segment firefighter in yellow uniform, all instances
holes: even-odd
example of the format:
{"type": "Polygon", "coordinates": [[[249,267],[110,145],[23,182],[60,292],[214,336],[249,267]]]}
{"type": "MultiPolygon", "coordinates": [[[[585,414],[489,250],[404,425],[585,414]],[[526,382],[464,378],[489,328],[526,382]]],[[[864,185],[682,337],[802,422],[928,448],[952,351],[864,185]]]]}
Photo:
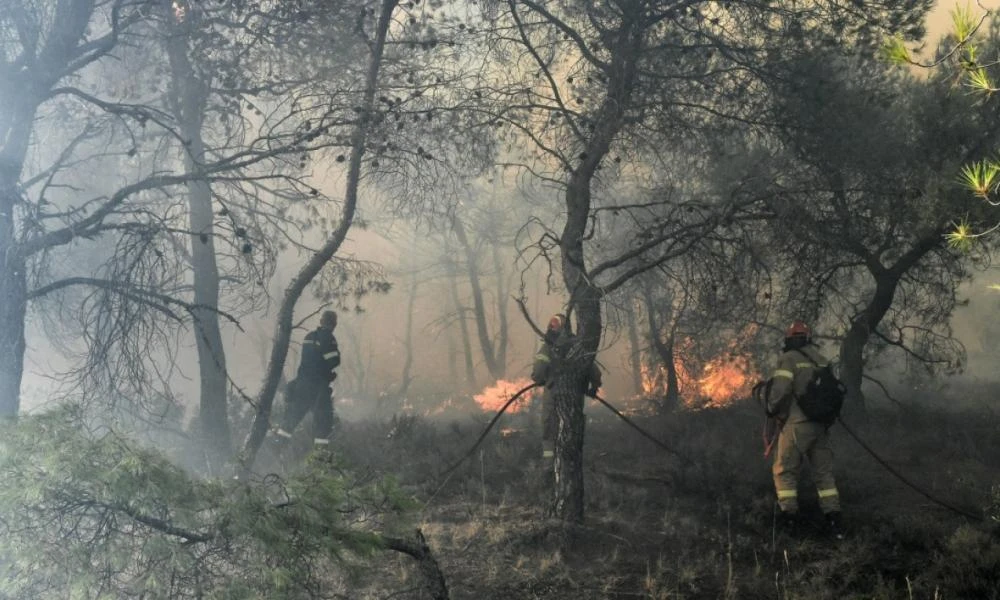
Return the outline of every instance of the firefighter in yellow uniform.
{"type": "MultiPolygon", "coordinates": [[[[545,386],[542,398],[542,458],[551,461],[554,457],[555,442],[558,429],[558,420],[553,396],[549,385],[553,374],[553,363],[557,342],[566,348],[572,343],[573,334],[564,314],[556,314],[549,321],[544,337],[544,343],[535,356],[532,371],[532,380],[545,386]]],[[[594,397],[601,386],[602,378],[600,369],[595,362],[592,366],[585,385],[581,389],[581,396],[584,392],[594,397]]]]}
{"type": "Polygon", "coordinates": [[[809,461],[817,490],[820,507],[824,514],[828,530],[837,539],[843,539],[839,494],[833,472],[833,454],[826,425],[808,419],[797,404],[797,399],[805,394],[806,388],[815,370],[827,364],[827,360],[813,343],[809,327],[803,321],[795,321],[786,330],[784,348],[773,376],[767,399],[767,410],[781,425],[772,472],[783,526],[788,529],[795,529],[799,521],[798,482],[804,458],[809,461]]]}

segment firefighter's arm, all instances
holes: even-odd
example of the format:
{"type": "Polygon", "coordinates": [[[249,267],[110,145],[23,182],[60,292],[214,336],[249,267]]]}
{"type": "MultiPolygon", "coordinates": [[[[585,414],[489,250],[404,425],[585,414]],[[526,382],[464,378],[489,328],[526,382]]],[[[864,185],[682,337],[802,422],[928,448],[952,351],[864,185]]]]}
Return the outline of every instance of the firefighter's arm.
{"type": "Polygon", "coordinates": [[[776,415],[784,412],[787,408],[793,396],[794,369],[794,365],[783,357],[772,375],[770,389],[767,398],[767,412],[771,415],[776,415]]]}
{"type": "Polygon", "coordinates": [[[534,357],[533,369],[531,376],[532,380],[536,383],[543,384],[547,382],[551,364],[551,358],[548,346],[546,345],[541,347],[534,357]]]}
{"type": "Polygon", "coordinates": [[[321,349],[322,353],[322,357],[328,377],[331,381],[336,378],[335,369],[340,365],[341,359],[339,348],[335,337],[331,335],[328,339],[323,342],[321,349]]]}

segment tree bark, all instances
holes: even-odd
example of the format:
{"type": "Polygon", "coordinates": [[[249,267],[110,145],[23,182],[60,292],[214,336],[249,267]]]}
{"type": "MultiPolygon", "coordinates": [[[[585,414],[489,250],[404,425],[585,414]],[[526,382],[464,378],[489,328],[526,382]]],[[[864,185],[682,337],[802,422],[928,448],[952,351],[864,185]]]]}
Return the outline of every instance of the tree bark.
{"type": "MultiPolygon", "coordinates": [[[[554,467],[554,485],[551,514],[561,520],[570,523],[583,523],[585,515],[585,496],[583,470],[583,454],[585,430],[584,399],[579,383],[586,378],[586,367],[591,363],[579,355],[575,361],[570,356],[564,361],[555,361],[555,374],[551,389],[558,419],[554,467]]],[[[582,347],[576,346],[575,352],[578,356],[582,347]]]]}
{"type": "Polygon", "coordinates": [[[854,318],[841,346],[840,353],[840,378],[847,389],[846,406],[855,408],[863,414],[867,410],[862,390],[865,360],[864,350],[871,335],[876,329],[892,305],[896,291],[903,276],[929,253],[943,244],[944,227],[925,232],[913,245],[889,267],[885,267],[876,256],[869,254],[860,256],[866,261],[868,270],[875,281],[875,290],[864,309],[854,318]]]}
{"type": "Polygon", "coordinates": [[[587,371],[593,363],[603,335],[601,307],[602,292],[587,274],[584,247],[587,226],[591,215],[591,184],[601,162],[607,156],[612,142],[623,126],[625,107],[630,106],[643,32],[634,18],[624,19],[612,39],[612,59],[608,68],[606,94],[593,119],[594,130],[587,140],[579,163],[569,176],[564,197],[567,217],[559,242],[563,280],[569,296],[568,307],[577,311],[578,341],[567,365],[567,373],[556,375],[556,380],[562,391],[554,395],[560,422],[555,454],[556,485],[552,508],[555,516],[567,522],[581,523],[584,517],[583,494],[583,454],[584,417],[579,388],[571,394],[567,377],[578,376],[587,371]]]}
{"type": "MultiPolygon", "coordinates": [[[[9,218],[12,207],[4,206],[5,214],[0,219],[0,262],[0,325],[0,417],[17,417],[20,407],[20,391],[23,374],[24,355],[26,350],[25,333],[25,324],[27,305],[26,265],[12,241],[13,235],[13,220],[9,218]]],[[[8,205],[5,199],[3,204],[8,205]]]]}
{"type": "Polygon", "coordinates": [[[660,409],[664,411],[677,407],[680,401],[679,384],[674,348],[675,340],[674,329],[675,325],[671,323],[670,332],[665,342],[662,337],[661,327],[657,319],[657,309],[654,302],[651,291],[648,286],[643,286],[644,301],[646,306],[650,342],[666,372],[666,388],[663,402],[660,409]]]}
{"type": "Polygon", "coordinates": [[[640,396],[644,391],[642,380],[642,372],[641,368],[642,356],[639,339],[634,301],[630,298],[625,308],[626,323],[629,346],[628,364],[632,381],[632,392],[634,396],[640,396]]]}
{"type": "Polygon", "coordinates": [[[416,273],[412,272],[407,307],[407,313],[405,337],[404,341],[405,353],[405,358],[401,378],[400,388],[397,394],[400,398],[404,397],[412,380],[411,372],[413,361],[413,330],[414,310],[417,294],[418,283],[416,273]]]}
{"type": "Polygon", "coordinates": [[[495,356],[499,374],[499,378],[504,378],[506,374],[508,345],[509,339],[508,308],[508,287],[507,274],[500,256],[498,245],[495,241],[491,243],[493,262],[497,285],[496,299],[498,322],[498,328],[495,339],[495,356]]]}
{"type": "MultiPolygon", "coordinates": [[[[194,295],[193,302],[199,307],[192,311],[199,370],[200,396],[199,408],[200,434],[209,456],[210,470],[217,473],[232,455],[232,443],[228,417],[228,383],[225,350],[222,339],[218,312],[220,283],[215,246],[214,214],[212,189],[208,181],[195,179],[188,184],[188,203],[194,295]]],[[[183,139],[184,167],[186,175],[197,175],[205,161],[205,148],[202,130],[209,92],[208,87],[194,70],[188,55],[186,23],[168,32],[167,47],[174,89],[173,112],[179,123],[183,139]]]]}
{"type": "Polygon", "coordinates": [[[433,600],[449,600],[449,594],[444,576],[421,531],[417,529],[413,540],[390,537],[382,537],[387,548],[409,555],[416,560],[423,580],[425,589],[433,600]]]}
{"type": "Polygon", "coordinates": [[[487,317],[479,273],[478,262],[478,257],[468,240],[462,221],[456,216],[452,223],[455,234],[464,251],[466,258],[466,270],[472,291],[473,307],[478,337],[485,364],[491,376],[495,379],[501,379],[504,374],[498,367],[497,359],[494,353],[493,343],[488,330],[487,317]]]}
{"type": "Polygon", "coordinates": [[[855,408],[863,414],[867,411],[862,389],[864,366],[864,350],[871,335],[891,306],[899,282],[897,278],[885,274],[876,277],[876,287],[875,292],[864,309],[853,321],[842,343],[840,351],[840,377],[848,391],[846,401],[849,407],[855,408]]]}
{"type": "Polygon", "coordinates": [[[458,292],[457,280],[454,263],[448,260],[448,277],[449,289],[454,309],[456,313],[459,325],[463,352],[466,382],[470,389],[476,389],[475,365],[473,361],[470,336],[467,323],[465,317],[465,308],[461,303],[458,292]]]}

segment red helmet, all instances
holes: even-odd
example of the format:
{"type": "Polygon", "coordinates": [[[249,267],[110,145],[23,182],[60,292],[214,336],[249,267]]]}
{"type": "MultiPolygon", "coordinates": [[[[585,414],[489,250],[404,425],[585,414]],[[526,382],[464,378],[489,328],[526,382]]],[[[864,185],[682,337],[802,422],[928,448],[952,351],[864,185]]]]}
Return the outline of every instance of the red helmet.
{"type": "Polygon", "coordinates": [[[809,327],[804,321],[796,320],[791,323],[785,332],[785,338],[811,338],[811,331],[809,327]]]}

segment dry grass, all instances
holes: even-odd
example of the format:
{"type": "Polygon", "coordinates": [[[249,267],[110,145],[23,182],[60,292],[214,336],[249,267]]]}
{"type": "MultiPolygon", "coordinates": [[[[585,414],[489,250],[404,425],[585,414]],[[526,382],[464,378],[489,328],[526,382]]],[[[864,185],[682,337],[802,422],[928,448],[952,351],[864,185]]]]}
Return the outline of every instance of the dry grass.
{"type": "MultiPolygon", "coordinates": [[[[480,431],[476,423],[410,423],[404,436],[387,437],[387,425],[345,424],[339,440],[340,449],[357,465],[394,474],[417,501],[419,522],[448,579],[453,598],[483,600],[546,598],[574,600],[597,598],[695,599],[702,598],[834,599],[853,598],[1000,598],[1000,540],[994,522],[972,523],[930,503],[891,477],[840,430],[833,432],[841,490],[850,536],[836,544],[816,529],[794,540],[775,533],[769,465],[761,456],[759,417],[744,408],[679,414],[643,421],[642,425],[694,458],[698,468],[685,468],[618,422],[598,414],[588,425],[587,456],[588,521],[581,527],[569,527],[545,518],[546,491],[534,432],[509,441],[495,435],[442,486],[436,475],[465,452],[480,431]]],[[[1000,510],[1000,422],[990,414],[915,410],[905,414],[876,414],[855,429],[896,467],[935,494],[969,511],[1000,510]]],[[[807,484],[801,490],[805,511],[818,520],[814,490],[807,484]]],[[[419,591],[397,591],[399,598],[420,598],[419,591]]]]}

